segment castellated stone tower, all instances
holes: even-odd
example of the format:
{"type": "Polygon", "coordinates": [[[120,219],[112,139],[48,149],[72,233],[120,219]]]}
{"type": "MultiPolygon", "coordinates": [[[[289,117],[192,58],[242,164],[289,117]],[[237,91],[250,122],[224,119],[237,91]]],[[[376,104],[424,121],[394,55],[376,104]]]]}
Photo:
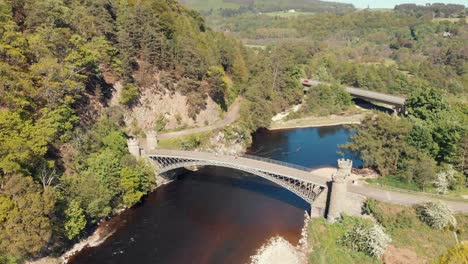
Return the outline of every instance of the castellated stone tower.
{"type": "Polygon", "coordinates": [[[332,177],[332,183],[330,197],[328,214],[327,215],[327,219],[329,222],[333,222],[340,217],[342,212],[346,205],[347,195],[347,178],[349,178],[351,174],[352,166],[352,161],[345,159],[338,159],[338,169],[336,173],[332,177]]]}
{"type": "Polygon", "coordinates": [[[128,149],[130,153],[130,154],[138,158],[139,157],[141,157],[141,152],[140,147],[139,140],[135,138],[131,138],[127,139],[127,141],[128,149]]]}
{"type": "Polygon", "coordinates": [[[158,147],[157,132],[153,130],[148,132],[147,131],[146,146],[148,150],[154,150],[158,147]]]}

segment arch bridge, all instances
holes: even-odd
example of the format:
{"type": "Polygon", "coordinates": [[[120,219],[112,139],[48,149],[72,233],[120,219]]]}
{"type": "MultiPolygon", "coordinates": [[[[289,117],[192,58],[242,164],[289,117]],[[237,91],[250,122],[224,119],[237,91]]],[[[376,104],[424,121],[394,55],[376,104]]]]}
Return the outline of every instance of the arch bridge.
{"type": "Polygon", "coordinates": [[[316,175],[312,174],[309,169],[295,165],[253,156],[243,156],[241,157],[202,152],[173,150],[154,149],[144,154],[149,158],[159,167],[161,173],[167,172],[179,168],[197,166],[219,166],[244,171],[266,179],[277,184],[282,187],[287,189],[311,204],[327,187],[327,179],[316,175]]]}

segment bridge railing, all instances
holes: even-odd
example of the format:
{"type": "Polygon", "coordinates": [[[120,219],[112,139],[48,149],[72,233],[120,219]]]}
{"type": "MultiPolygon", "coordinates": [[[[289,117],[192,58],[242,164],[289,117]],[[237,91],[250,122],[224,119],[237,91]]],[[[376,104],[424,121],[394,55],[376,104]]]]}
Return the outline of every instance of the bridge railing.
{"type": "Polygon", "coordinates": [[[268,158],[265,158],[251,155],[245,154],[241,157],[262,161],[279,165],[296,169],[303,171],[310,172],[311,170],[311,168],[309,168],[302,166],[284,162],[268,158]]]}

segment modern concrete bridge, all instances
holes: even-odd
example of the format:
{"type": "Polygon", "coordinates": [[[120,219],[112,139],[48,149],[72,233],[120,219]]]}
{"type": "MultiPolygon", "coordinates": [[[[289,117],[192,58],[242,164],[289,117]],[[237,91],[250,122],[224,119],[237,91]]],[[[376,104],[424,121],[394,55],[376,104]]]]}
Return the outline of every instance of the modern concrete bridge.
{"type": "MultiPolygon", "coordinates": [[[[347,92],[349,92],[353,97],[369,101],[379,102],[393,106],[399,113],[405,104],[406,99],[402,97],[395,96],[387,94],[371,91],[354,87],[346,87],[347,92]]],[[[307,79],[301,79],[302,84],[307,88],[317,86],[324,83],[318,81],[307,79]]]]}
{"type": "Polygon", "coordinates": [[[312,174],[309,169],[295,165],[267,159],[251,156],[242,156],[242,157],[223,155],[212,153],[188,151],[172,150],[154,149],[143,154],[154,161],[162,173],[179,168],[198,166],[219,166],[244,171],[259,176],[277,184],[285,188],[299,196],[310,204],[327,188],[327,180],[320,176],[312,174]]]}

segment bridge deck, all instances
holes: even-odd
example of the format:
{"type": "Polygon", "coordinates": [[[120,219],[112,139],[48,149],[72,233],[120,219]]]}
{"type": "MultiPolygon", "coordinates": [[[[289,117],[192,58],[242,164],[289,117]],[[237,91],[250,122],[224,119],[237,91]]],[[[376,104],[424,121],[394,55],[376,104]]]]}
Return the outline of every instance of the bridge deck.
{"type": "Polygon", "coordinates": [[[278,161],[274,163],[261,158],[237,157],[217,154],[211,153],[190,151],[168,150],[157,149],[146,153],[146,156],[159,156],[207,161],[209,162],[230,164],[238,167],[251,168],[274,174],[278,174],[306,182],[314,183],[326,187],[327,179],[318,175],[313,174],[305,169],[291,164],[287,165],[278,161]]]}
{"type": "MultiPolygon", "coordinates": [[[[364,99],[372,100],[393,105],[402,106],[405,104],[406,99],[402,97],[395,96],[383,93],[371,91],[359,88],[353,87],[346,87],[346,90],[353,96],[358,97],[364,99]]],[[[314,80],[302,79],[301,81],[304,86],[308,87],[317,86],[324,83],[314,80]]]]}

